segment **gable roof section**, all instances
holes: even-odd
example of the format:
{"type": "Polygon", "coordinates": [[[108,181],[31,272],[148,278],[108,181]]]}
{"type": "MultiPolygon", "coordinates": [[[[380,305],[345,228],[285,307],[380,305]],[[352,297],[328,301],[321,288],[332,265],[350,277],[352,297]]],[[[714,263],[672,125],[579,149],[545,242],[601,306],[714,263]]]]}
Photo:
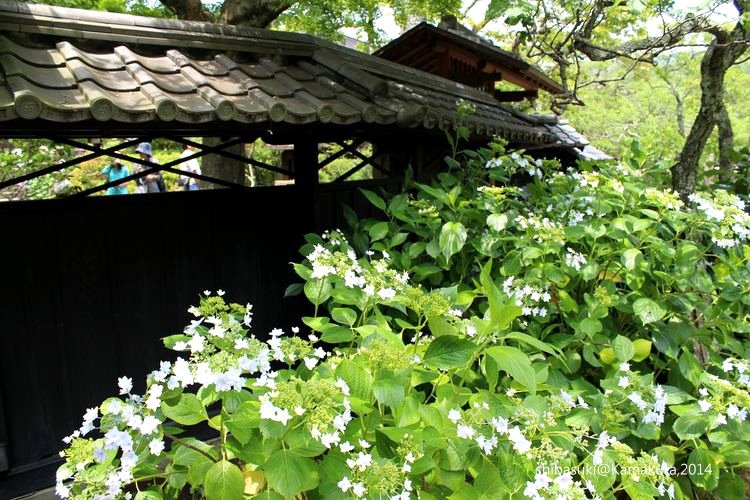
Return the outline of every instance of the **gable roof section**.
{"type": "Polygon", "coordinates": [[[237,131],[237,127],[252,128],[346,125],[381,130],[403,127],[431,129],[451,127],[455,122],[456,101],[463,98],[478,108],[466,123],[476,135],[498,135],[519,144],[552,144],[559,138],[521,114],[502,106],[481,91],[426,73],[336,45],[308,35],[204,23],[160,19],[21,3],[0,0],[0,122],[6,122],[1,136],[26,136],[37,130],[63,127],[66,135],[122,135],[165,124],[182,134],[209,135],[237,131]]]}
{"type": "Polygon", "coordinates": [[[422,22],[375,52],[376,56],[399,63],[410,65],[418,52],[425,59],[423,65],[429,72],[430,64],[434,65],[440,55],[438,51],[449,48],[457,52],[455,56],[485,61],[488,65],[487,69],[499,69],[504,79],[527,88],[541,89],[553,94],[564,94],[564,88],[537,68],[513,53],[502,49],[457,23],[454,18],[450,22],[444,22],[438,27],[422,22]]]}

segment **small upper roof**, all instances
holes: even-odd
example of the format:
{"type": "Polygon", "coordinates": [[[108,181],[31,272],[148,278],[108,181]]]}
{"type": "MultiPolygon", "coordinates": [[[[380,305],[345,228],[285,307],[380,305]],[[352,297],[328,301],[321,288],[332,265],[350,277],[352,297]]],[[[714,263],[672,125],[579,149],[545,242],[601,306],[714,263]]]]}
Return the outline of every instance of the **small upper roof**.
{"type": "Polygon", "coordinates": [[[449,127],[456,121],[457,100],[469,101],[478,110],[467,118],[467,125],[476,135],[498,135],[514,143],[539,145],[561,143],[556,135],[519,112],[507,108],[482,91],[408,67],[339,46],[308,35],[206,23],[158,19],[128,15],[20,3],[10,0],[0,0],[0,119],[5,137],[34,135],[46,130],[70,136],[126,136],[146,130],[169,128],[172,133],[187,135],[218,135],[256,129],[296,130],[300,125],[329,130],[338,126],[382,131],[407,127],[426,130],[449,127]]]}
{"type": "Polygon", "coordinates": [[[445,16],[439,26],[434,26],[425,22],[420,23],[374,53],[374,55],[396,62],[409,65],[418,53],[424,60],[424,69],[439,74],[444,69],[435,67],[440,56],[447,49],[455,51],[453,55],[462,62],[481,66],[480,70],[491,76],[494,72],[504,79],[528,89],[540,89],[556,95],[565,93],[563,87],[536,67],[526,62],[518,55],[495,46],[491,41],[475,33],[463,26],[452,16],[445,16]]]}

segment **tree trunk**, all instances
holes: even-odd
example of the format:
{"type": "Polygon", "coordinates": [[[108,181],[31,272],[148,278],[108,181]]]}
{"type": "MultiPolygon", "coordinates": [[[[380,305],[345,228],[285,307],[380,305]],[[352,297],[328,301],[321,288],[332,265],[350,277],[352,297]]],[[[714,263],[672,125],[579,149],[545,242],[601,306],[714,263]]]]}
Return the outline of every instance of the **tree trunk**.
{"type": "MultiPolygon", "coordinates": [[[[204,156],[202,164],[202,171],[205,175],[241,185],[245,185],[245,177],[247,166],[244,162],[214,154],[204,156]]],[[[238,155],[245,156],[244,147],[242,143],[224,149],[228,152],[238,155]]],[[[203,144],[209,146],[217,146],[223,142],[221,139],[214,137],[204,137],[203,144]]],[[[208,183],[203,185],[203,189],[220,189],[226,187],[216,184],[208,183]]]]}
{"type": "Polygon", "coordinates": [[[734,137],[732,124],[725,103],[722,103],[717,119],[717,125],[719,149],[719,181],[725,185],[734,183],[734,163],[731,158],[732,152],[734,148],[734,137]]]}
{"type": "MultiPolygon", "coordinates": [[[[295,1],[285,0],[226,0],[222,6],[219,22],[225,24],[264,28],[295,3],[295,1]]],[[[246,173],[248,173],[248,165],[242,162],[217,155],[207,155],[203,161],[203,169],[206,174],[220,179],[244,185],[246,184],[246,173]]],[[[244,156],[245,145],[240,144],[227,149],[227,151],[244,156]]],[[[212,145],[219,144],[214,138],[206,138],[206,143],[212,145]]],[[[211,184],[209,188],[219,188],[220,186],[211,184]]]]}
{"type": "Polygon", "coordinates": [[[213,21],[213,17],[211,15],[203,6],[200,0],[162,0],[160,2],[181,19],[192,21],[203,21],[208,22],[213,21]]]}
{"type": "Polygon", "coordinates": [[[286,10],[290,8],[296,2],[293,0],[226,0],[222,6],[219,23],[227,24],[263,28],[267,26],[286,10]]]}
{"type": "Polygon", "coordinates": [[[685,200],[695,189],[699,162],[706,143],[717,121],[718,109],[722,106],[724,77],[728,68],[725,64],[722,48],[718,47],[719,43],[717,39],[714,39],[705,53],[701,63],[701,100],[699,110],[679,157],[678,162],[671,168],[673,189],[685,200]]]}
{"type": "MultiPolygon", "coordinates": [[[[723,97],[725,75],[728,70],[747,49],[750,38],[750,24],[745,26],[742,18],[730,33],[716,28],[710,32],[715,36],[704,55],[701,64],[701,101],[699,111],[676,164],[671,168],[673,189],[679,193],[680,197],[684,200],[695,190],[699,161],[707,140],[720,118],[720,113],[724,106],[723,97]]],[[[750,0],[734,0],[734,4],[741,16],[750,9],[750,0]]]]}

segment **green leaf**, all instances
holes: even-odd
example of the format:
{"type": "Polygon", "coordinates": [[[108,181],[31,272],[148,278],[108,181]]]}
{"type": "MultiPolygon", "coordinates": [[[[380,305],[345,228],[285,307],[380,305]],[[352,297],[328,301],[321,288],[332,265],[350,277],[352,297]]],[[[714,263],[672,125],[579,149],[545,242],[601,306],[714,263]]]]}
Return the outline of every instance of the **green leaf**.
{"type": "Polygon", "coordinates": [[[504,214],[490,214],[487,218],[486,222],[488,226],[498,232],[503,231],[507,225],[508,220],[508,216],[504,214]]]}
{"type": "Polygon", "coordinates": [[[659,304],[648,298],[639,298],[633,304],[634,313],[639,316],[644,325],[650,323],[657,321],[664,317],[666,312],[659,304]]]}
{"type": "Polygon", "coordinates": [[[590,318],[586,318],[579,323],[578,331],[584,333],[587,337],[592,338],[597,333],[601,332],[603,328],[601,322],[597,319],[588,317],[590,318]]]}
{"type": "Polygon", "coordinates": [[[560,356],[561,353],[555,349],[555,347],[547,343],[541,341],[536,338],[524,333],[518,332],[511,332],[502,338],[516,340],[536,348],[541,351],[545,352],[554,356],[560,356]]]}
{"type": "Polygon", "coordinates": [[[194,438],[181,438],[181,442],[174,445],[175,452],[174,461],[175,465],[191,466],[203,462],[213,462],[210,457],[217,458],[216,450],[207,444],[194,438]],[[190,447],[183,445],[183,443],[192,446],[190,447]],[[201,451],[196,451],[196,449],[201,451]]]}
{"type": "Polygon", "coordinates": [[[522,308],[516,305],[514,300],[510,298],[506,304],[502,294],[491,278],[492,263],[490,260],[482,269],[480,273],[480,281],[489,302],[489,310],[490,321],[488,326],[489,332],[500,332],[506,329],[512,322],[516,318],[522,314],[522,308]]]}
{"type": "Polygon", "coordinates": [[[621,361],[628,361],[632,359],[635,353],[635,348],[632,342],[627,338],[623,336],[618,335],[612,343],[612,347],[617,358],[621,361]]]}
{"type": "Polygon", "coordinates": [[[371,191],[363,189],[360,189],[360,191],[374,206],[378,208],[382,211],[386,211],[386,205],[384,201],[380,196],[376,194],[371,191]]]}
{"type": "Polygon", "coordinates": [[[446,260],[461,250],[465,243],[467,238],[467,231],[463,224],[459,222],[448,222],[443,225],[441,230],[438,242],[442,253],[446,260]]]}
{"type": "Polygon", "coordinates": [[[303,292],[304,287],[302,283],[293,283],[288,286],[285,290],[284,294],[284,298],[297,296],[303,292]]]}
{"type": "Polygon", "coordinates": [[[473,356],[476,350],[477,346],[471,342],[452,335],[445,335],[434,339],[425,352],[423,360],[425,365],[433,368],[450,369],[463,367],[473,356]]]}
{"type": "Polygon", "coordinates": [[[369,400],[371,397],[373,380],[370,372],[353,361],[349,360],[343,360],[336,369],[336,376],[341,378],[346,382],[350,389],[352,395],[363,400],[369,400]]]}
{"type": "Polygon", "coordinates": [[[209,418],[203,405],[196,395],[189,393],[183,393],[177,405],[171,406],[162,401],[161,407],[162,411],[166,417],[179,424],[186,425],[194,425],[209,418]]]}
{"type": "Polygon", "coordinates": [[[354,337],[352,330],[349,328],[341,326],[332,326],[325,329],[321,336],[321,340],[328,343],[341,343],[350,342],[354,337]]]}
{"type": "Polygon", "coordinates": [[[327,301],[330,297],[332,287],[326,278],[309,281],[304,285],[304,291],[305,295],[312,304],[319,305],[327,301]]]}
{"type": "Polygon", "coordinates": [[[457,328],[446,319],[442,316],[428,316],[428,323],[430,331],[434,337],[437,337],[449,335],[455,335],[457,332],[457,328]]]}
{"type": "Polygon", "coordinates": [[[162,500],[163,497],[160,491],[154,490],[147,490],[143,491],[139,491],[134,498],[137,500],[162,500]]]}
{"type": "Polygon", "coordinates": [[[709,423],[707,418],[701,415],[684,415],[677,418],[673,425],[673,429],[675,433],[681,441],[697,438],[701,436],[707,431],[709,423]]]}
{"type": "Polygon", "coordinates": [[[687,470],[691,481],[696,485],[708,491],[712,491],[718,484],[719,472],[718,465],[712,457],[712,454],[707,450],[703,448],[696,448],[689,454],[687,470]]]}
{"type": "Polygon", "coordinates": [[[528,389],[531,394],[536,393],[536,373],[532,367],[530,358],[524,353],[516,348],[508,346],[495,346],[486,350],[486,353],[493,358],[500,370],[506,371],[513,379],[528,389]]]}
{"type": "Polygon", "coordinates": [[[270,487],[286,497],[292,497],[301,493],[315,488],[319,483],[317,468],[312,460],[298,456],[297,454],[287,450],[279,450],[274,452],[264,466],[264,470],[266,474],[266,478],[270,487]]]}
{"type": "Polygon", "coordinates": [[[633,357],[634,361],[638,362],[642,361],[647,358],[650,354],[652,343],[651,341],[644,339],[637,339],[633,342],[635,353],[633,357]]]}
{"type": "Polygon", "coordinates": [[[632,248],[624,251],[621,258],[621,262],[626,269],[631,270],[635,269],[642,260],[643,262],[643,256],[640,250],[632,248]]]}
{"type": "Polygon", "coordinates": [[[204,484],[204,491],[207,500],[235,500],[242,497],[244,492],[244,478],[239,468],[229,461],[223,460],[212,465],[207,471],[204,484]]]}
{"type": "Polygon", "coordinates": [[[377,222],[370,227],[368,231],[371,241],[374,242],[383,239],[387,235],[389,230],[389,226],[387,222],[377,222]]]}
{"type": "Polygon", "coordinates": [[[354,310],[347,308],[334,308],[331,312],[331,316],[336,322],[350,326],[354,325],[357,319],[357,314],[354,310]]]}
{"type": "Polygon", "coordinates": [[[377,401],[383,405],[394,408],[402,404],[404,400],[405,392],[403,385],[397,379],[389,378],[376,380],[373,385],[373,393],[377,401]]]}
{"type": "Polygon", "coordinates": [[[180,341],[185,342],[189,341],[191,338],[190,336],[181,334],[173,335],[163,338],[162,340],[165,346],[170,349],[173,349],[175,344],[180,341]]]}
{"type": "Polygon", "coordinates": [[[243,445],[247,444],[253,436],[254,430],[258,428],[260,424],[259,405],[258,401],[249,401],[241,404],[228,420],[227,418],[224,423],[232,435],[243,445]]]}
{"type": "Polygon", "coordinates": [[[320,332],[324,331],[326,325],[328,325],[330,320],[326,317],[303,317],[302,319],[303,323],[312,329],[313,331],[320,332]]]}

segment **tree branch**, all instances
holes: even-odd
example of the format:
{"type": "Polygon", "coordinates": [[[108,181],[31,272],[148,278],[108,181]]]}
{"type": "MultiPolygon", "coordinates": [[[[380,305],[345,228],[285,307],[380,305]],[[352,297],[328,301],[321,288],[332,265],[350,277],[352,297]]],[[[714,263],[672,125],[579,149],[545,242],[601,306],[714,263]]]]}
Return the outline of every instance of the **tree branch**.
{"type": "Polygon", "coordinates": [[[200,0],[161,0],[161,2],[165,7],[176,15],[180,19],[192,21],[202,21],[209,22],[214,21],[213,16],[205,9],[204,9],[200,0]]]}
{"type": "Polygon", "coordinates": [[[711,31],[716,37],[721,30],[717,27],[709,24],[705,18],[701,16],[687,18],[675,26],[665,31],[660,37],[647,37],[642,39],[629,41],[612,48],[600,46],[592,42],[590,38],[585,36],[585,29],[581,30],[580,34],[575,37],[573,43],[574,48],[587,56],[590,60],[597,61],[611,60],[617,57],[632,57],[633,53],[649,51],[656,49],[667,49],[676,45],[688,34],[711,31]]]}

